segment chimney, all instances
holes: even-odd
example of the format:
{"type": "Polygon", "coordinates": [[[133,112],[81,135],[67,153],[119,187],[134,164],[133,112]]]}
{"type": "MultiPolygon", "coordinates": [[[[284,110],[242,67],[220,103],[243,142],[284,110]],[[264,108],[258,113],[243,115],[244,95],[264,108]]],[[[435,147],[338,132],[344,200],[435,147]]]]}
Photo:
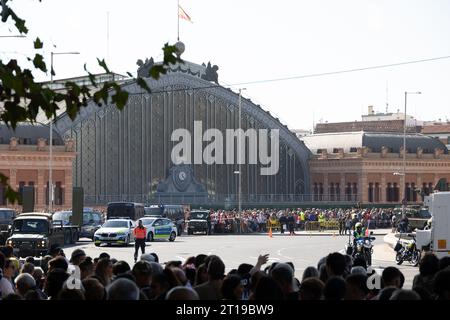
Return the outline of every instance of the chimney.
{"type": "Polygon", "coordinates": [[[368,106],[368,115],[370,115],[374,114],[374,111],[373,106],[368,106]]]}

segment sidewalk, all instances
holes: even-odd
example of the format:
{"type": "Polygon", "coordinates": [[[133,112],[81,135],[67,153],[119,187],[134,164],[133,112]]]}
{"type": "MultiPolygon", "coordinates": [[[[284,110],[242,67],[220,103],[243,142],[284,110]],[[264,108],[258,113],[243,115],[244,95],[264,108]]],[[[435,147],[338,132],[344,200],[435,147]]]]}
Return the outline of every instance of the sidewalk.
{"type": "MultiPolygon", "coordinates": [[[[321,232],[317,231],[295,231],[296,236],[333,236],[333,235],[337,237],[347,237],[350,235],[339,235],[339,231],[337,230],[326,230],[321,232]]],[[[373,236],[379,236],[386,235],[392,230],[390,229],[372,229],[369,231],[373,231],[373,236]]],[[[282,234],[279,232],[273,232],[273,236],[289,236],[289,232],[284,232],[286,233],[282,234]]],[[[259,233],[257,234],[262,234],[267,235],[267,233],[259,233]]]]}

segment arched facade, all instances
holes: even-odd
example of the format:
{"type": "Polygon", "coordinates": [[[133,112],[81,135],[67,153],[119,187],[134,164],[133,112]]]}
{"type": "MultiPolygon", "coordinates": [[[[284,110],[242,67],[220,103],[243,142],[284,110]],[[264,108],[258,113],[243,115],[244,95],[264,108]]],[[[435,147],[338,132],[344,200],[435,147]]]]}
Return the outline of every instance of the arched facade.
{"type": "MultiPolygon", "coordinates": [[[[123,84],[124,89],[131,93],[127,106],[121,112],[113,105],[98,107],[91,102],[72,123],[66,114],[59,117],[55,125],[64,138],[73,138],[76,144],[77,156],[74,163],[74,186],[82,186],[84,190],[86,204],[103,204],[110,201],[127,200],[148,203],[156,203],[161,202],[157,192],[161,185],[166,182],[174,165],[171,159],[171,152],[177,141],[171,141],[171,135],[174,130],[183,128],[194,134],[194,121],[202,121],[202,133],[211,128],[216,128],[225,135],[225,129],[239,129],[238,94],[230,90],[203,79],[201,72],[191,72],[194,67],[202,71],[203,66],[189,64],[184,69],[176,68],[159,80],[146,79],[152,90],[152,94],[145,93],[133,82],[123,84]]],[[[276,175],[260,175],[261,164],[241,164],[241,200],[243,204],[258,203],[302,201],[309,190],[309,173],[308,160],[310,153],[304,144],[286,127],[259,106],[246,99],[242,99],[242,109],[241,126],[244,131],[250,128],[257,129],[279,129],[279,169],[276,175]]],[[[191,199],[188,201],[220,205],[226,203],[235,204],[238,198],[238,164],[207,164],[191,164],[192,180],[202,186],[207,196],[198,201],[191,199]]],[[[183,202],[183,190],[170,191],[174,198],[165,198],[165,202],[183,202]]],[[[246,155],[250,146],[246,144],[246,155]]],[[[209,143],[203,142],[203,148],[209,143]]]]}

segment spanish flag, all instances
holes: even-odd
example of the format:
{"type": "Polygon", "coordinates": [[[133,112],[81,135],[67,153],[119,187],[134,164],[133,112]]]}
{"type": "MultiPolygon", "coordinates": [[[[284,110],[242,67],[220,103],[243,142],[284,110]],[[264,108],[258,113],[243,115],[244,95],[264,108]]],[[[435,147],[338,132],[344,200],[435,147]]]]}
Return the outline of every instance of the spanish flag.
{"type": "Polygon", "coordinates": [[[178,5],[178,13],[179,17],[192,23],[193,23],[190,17],[180,5],[178,5]]]}

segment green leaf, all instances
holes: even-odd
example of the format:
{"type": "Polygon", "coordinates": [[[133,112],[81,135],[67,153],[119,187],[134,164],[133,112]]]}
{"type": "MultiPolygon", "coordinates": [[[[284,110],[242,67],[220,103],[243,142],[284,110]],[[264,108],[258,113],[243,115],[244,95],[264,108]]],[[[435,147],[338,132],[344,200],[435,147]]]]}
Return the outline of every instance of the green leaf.
{"type": "Polygon", "coordinates": [[[42,49],[43,47],[43,42],[38,38],[40,37],[37,37],[34,43],[34,48],[37,49],[42,49]]]}
{"type": "Polygon", "coordinates": [[[126,104],[128,99],[129,93],[125,91],[124,91],[119,88],[120,89],[116,89],[116,95],[115,93],[112,97],[112,100],[116,105],[119,110],[122,110],[126,104]]]}
{"type": "Polygon", "coordinates": [[[106,63],[104,59],[100,60],[101,59],[97,58],[98,64],[104,69],[106,73],[111,73],[109,69],[106,64],[106,63]]]}
{"type": "Polygon", "coordinates": [[[43,56],[39,54],[36,54],[33,60],[33,62],[34,66],[44,72],[48,72],[47,71],[46,65],[43,59],[43,56]]]}
{"type": "Polygon", "coordinates": [[[158,80],[161,74],[166,74],[166,70],[164,66],[160,65],[155,65],[151,67],[149,71],[149,76],[156,80],[158,80]]]}
{"type": "Polygon", "coordinates": [[[136,79],[137,83],[141,88],[145,90],[149,93],[151,93],[151,89],[149,87],[147,83],[143,78],[140,77],[136,79]]]}

